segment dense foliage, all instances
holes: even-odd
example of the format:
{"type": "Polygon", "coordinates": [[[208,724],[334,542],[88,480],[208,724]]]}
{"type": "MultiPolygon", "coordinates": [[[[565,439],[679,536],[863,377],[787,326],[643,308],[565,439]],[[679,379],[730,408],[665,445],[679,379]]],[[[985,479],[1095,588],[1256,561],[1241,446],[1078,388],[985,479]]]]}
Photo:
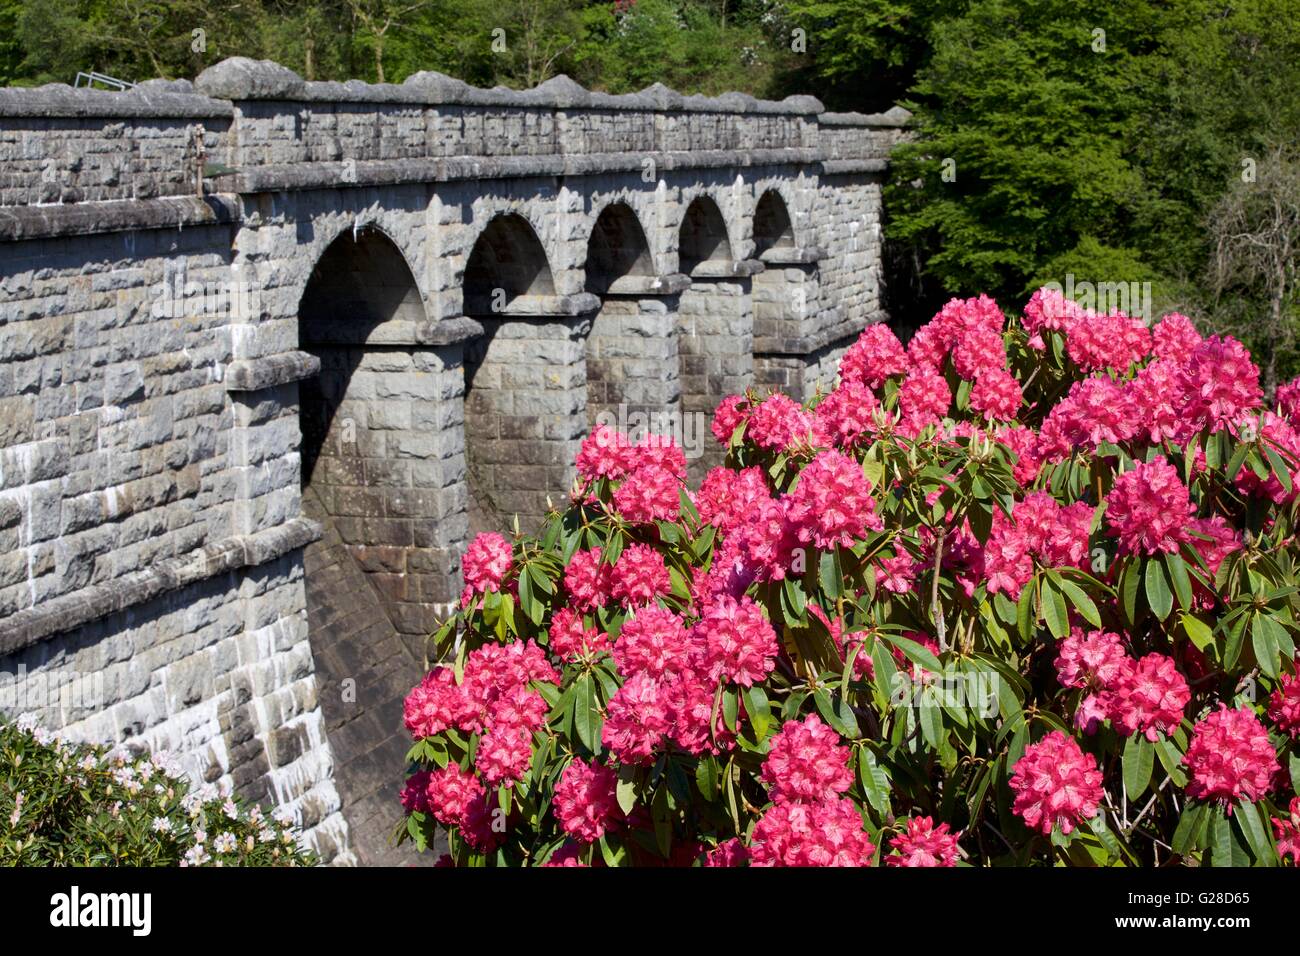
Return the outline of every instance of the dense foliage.
{"type": "Polygon", "coordinates": [[[312,866],[315,857],[300,846],[299,837],[289,818],[278,812],[267,818],[259,807],[246,808],[239,799],[208,785],[195,791],[163,755],[134,754],[123,749],[71,743],[38,727],[32,719],[22,716],[15,722],[0,719],[0,866],[312,866]]]}
{"type": "Polygon", "coordinates": [[[549,519],[540,537],[479,535],[465,556],[463,610],[435,636],[443,658],[405,701],[413,765],[403,796],[410,835],[423,849],[444,826],[456,865],[955,865],[1275,864],[1300,859],[1300,679],[1296,675],[1300,382],[1266,406],[1251,356],[1233,338],[1202,338],[1182,315],[1167,315],[1152,329],[1122,314],[1092,314],[1049,292],[1038,292],[1010,323],[990,298],[953,300],[904,347],[885,326],[870,326],[842,359],[838,386],[805,409],[781,394],[734,396],[720,404],[712,430],[729,454],[693,494],[684,488],[685,456],[669,441],[598,430],[584,440],[572,502],[549,519]]]}

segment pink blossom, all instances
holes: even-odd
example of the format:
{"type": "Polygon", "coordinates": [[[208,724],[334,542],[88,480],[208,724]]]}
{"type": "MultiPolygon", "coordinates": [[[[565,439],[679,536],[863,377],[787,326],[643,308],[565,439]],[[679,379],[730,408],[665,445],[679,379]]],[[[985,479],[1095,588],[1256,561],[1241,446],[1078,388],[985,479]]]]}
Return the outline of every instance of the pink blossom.
{"type": "Polygon", "coordinates": [[[1290,801],[1288,818],[1275,817],[1271,820],[1277,844],[1278,854],[1283,859],[1290,857],[1292,864],[1300,867],[1300,795],[1290,801]]]}
{"type": "Polygon", "coordinates": [[[825,550],[837,546],[850,547],[869,532],[882,529],[881,519],[875,514],[870,482],[866,478],[860,463],[836,450],[821,452],[801,473],[796,488],[789,495],[787,517],[794,526],[799,540],[825,550]]]}
{"type": "Polygon", "coordinates": [[[768,785],[771,796],[776,802],[834,800],[853,784],[853,773],[848,769],[849,749],[842,745],[840,736],[816,715],[811,715],[800,721],[788,720],[772,740],[769,753],[761,770],[761,777],[768,785]]]}
{"type": "Polygon", "coordinates": [[[1268,715],[1275,723],[1279,730],[1293,738],[1300,737],[1300,677],[1285,674],[1281,676],[1279,687],[1269,696],[1268,715]]]}
{"type": "Polygon", "coordinates": [[[899,407],[902,413],[900,428],[905,434],[915,435],[928,425],[937,423],[947,412],[952,400],[951,392],[946,381],[942,375],[929,366],[922,365],[913,369],[902,383],[899,393],[899,407]]]}
{"type": "Polygon", "coordinates": [[[650,545],[632,544],[625,548],[614,565],[612,595],[626,607],[631,607],[649,604],[660,594],[667,594],[671,588],[670,576],[663,556],[650,545]]]}
{"type": "Polygon", "coordinates": [[[627,676],[643,672],[657,678],[671,671],[679,671],[685,667],[690,646],[687,629],[679,616],[672,611],[652,605],[641,609],[625,622],[613,647],[613,656],[620,674],[627,676]]]}
{"type": "Polygon", "coordinates": [[[588,482],[603,478],[616,480],[625,477],[633,469],[636,459],[636,454],[627,436],[604,425],[599,425],[582,441],[576,460],[576,467],[580,476],[588,482]]]}
{"type": "Polygon", "coordinates": [[[979,376],[971,390],[969,398],[970,406],[974,411],[983,413],[985,418],[991,420],[1010,420],[1015,418],[1023,400],[1020,384],[1010,373],[1003,369],[992,369],[984,372],[979,376]]]}
{"type": "Polygon", "coordinates": [[[1259,370],[1252,362],[1248,351],[1236,339],[1211,336],[1196,347],[1185,366],[1188,382],[1188,394],[1184,412],[1194,432],[1206,427],[1216,431],[1236,424],[1244,413],[1258,408],[1263,397],[1259,383],[1259,370]]]}
{"type": "Polygon", "coordinates": [[[616,797],[617,773],[610,768],[585,762],[576,758],[567,765],[554,789],[553,810],[562,830],[582,843],[591,843],[601,838],[611,824],[622,816],[616,797]]]}
{"type": "Polygon", "coordinates": [[[603,607],[609,602],[612,589],[612,566],[602,563],[602,552],[600,548],[575,552],[565,570],[564,584],[572,607],[579,612],[588,611],[603,607]]]}
{"type": "Polygon", "coordinates": [[[511,567],[512,549],[508,541],[500,534],[492,532],[478,534],[470,544],[462,561],[462,572],[465,583],[465,592],[462,598],[462,605],[467,606],[472,595],[499,590],[502,580],[511,567]]]}
{"type": "Polygon", "coordinates": [[[1107,702],[1111,723],[1119,734],[1129,736],[1141,732],[1151,741],[1156,741],[1161,733],[1169,734],[1180,724],[1191,695],[1186,679],[1178,672],[1173,658],[1152,652],[1124,668],[1113,683],[1107,702]]]}
{"type": "Polygon", "coordinates": [[[584,658],[590,658],[601,652],[609,649],[608,635],[593,628],[586,627],[581,615],[567,607],[558,609],[553,616],[548,633],[550,649],[563,660],[571,663],[584,658]]]}
{"type": "Polygon", "coordinates": [[[1129,317],[1118,310],[1105,315],[1089,312],[1078,320],[1071,323],[1066,333],[1068,355],[1083,371],[1094,371],[1109,367],[1123,372],[1132,364],[1142,361],[1151,353],[1151,335],[1140,319],[1129,317]]]}
{"type": "Polygon", "coordinates": [[[751,410],[746,430],[746,437],[759,447],[782,453],[809,443],[813,424],[812,417],[798,404],[784,394],[775,393],[751,410]]]}
{"type": "Polygon", "coordinates": [[[1120,552],[1148,555],[1177,552],[1182,542],[1188,540],[1187,528],[1194,512],[1187,487],[1182,482],[1176,469],[1166,459],[1158,458],[1149,463],[1137,462],[1132,470],[1117,477],[1107,498],[1106,520],[1119,540],[1120,552]]]}
{"type": "Polygon", "coordinates": [[[720,843],[707,853],[703,865],[707,867],[739,867],[747,865],[750,859],[750,852],[738,838],[732,838],[720,843]]]}
{"type": "Polygon", "coordinates": [[[1091,687],[1099,689],[1109,687],[1123,676],[1129,660],[1121,635],[1104,631],[1090,631],[1086,633],[1076,627],[1059,643],[1055,666],[1062,686],[1078,688],[1091,687]]]}
{"type": "Polygon", "coordinates": [[[1153,330],[1153,351],[1157,359],[1167,359],[1179,364],[1185,363],[1203,340],[1187,317],[1177,312],[1165,314],[1153,330]]]}
{"type": "Polygon", "coordinates": [[[891,838],[890,845],[898,852],[884,858],[888,866],[921,868],[932,867],[955,867],[959,856],[958,835],[950,832],[949,824],[943,823],[936,825],[930,816],[908,818],[905,832],[891,838]]]}
{"type": "Polygon", "coordinates": [[[736,428],[747,419],[749,401],[742,395],[731,395],[724,398],[717,407],[711,427],[711,431],[715,438],[722,446],[727,447],[736,428]]]}
{"type": "Polygon", "coordinates": [[[483,796],[485,791],[483,785],[472,772],[465,772],[457,764],[450,764],[444,768],[434,772],[429,776],[426,788],[426,803],[431,814],[440,822],[448,826],[463,826],[472,803],[483,796]]]}
{"type": "Polygon", "coordinates": [[[630,523],[652,523],[656,521],[675,521],[679,516],[680,500],[679,495],[683,486],[681,478],[671,470],[655,463],[639,468],[626,478],[613,494],[613,504],[616,511],[630,523]]]}
{"type": "Polygon", "coordinates": [[[1191,778],[1187,787],[1187,794],[1194,799],[1230,804],[1238,800],[1257,801],[1270,790],[1272,778],[1280,767],[1266,729],[1252,710],[1246,707],[1231,709],[1221,702],[1218,709],[1195,724],[1192,740],[1183,761],[1189,768],[1191,778]]]}
{"type": "Polygon", "coordinates": [[[820,402],[814,410],[814,425],[817,431],[835,445],[844,448],[852,448],[869,440],[875,430],[874,414],[880,406],[873,392],[859,381],[846,379],[820,402]]]}
{"type": "Polygon", "coordinates": [[[630,677],[609,701],[602,736],[602,743],[619,762],[626,764],[645,763],[663,741],[672,724],[667,708],[667,695],[656,680],[647,673],[637,673],[630,677]]]}
{"type": "Polygon", "coordinates": [[[730,530],[743,520],[751,505],[761,501],[771,501],[771,495],[762,468],[750,467],[737,471],[724,467],[716,467],[707,473],[694,502],[702,523],[713,525],[725,532],[730,530]]]}
{"type": "Polygon", "coordinates": [[[1085,310],[1074,301],[1065,297],[1059,290],[1043,287],[1033,293],[1023,310],[1022,324],[1029,335],[1028,343],[1031,348],[1043,350],[1046,346],[1041,334],[1045,331],[1068,331],[1073,324],[1085,316],[1085,310]]]}
{"type": "Polygon", "coordinates": [[[703,669],[713,681],[727,681],[747,687],[763,680],[774,668],[779,645],[775,631],[759,606],[748,596],[739,600],[723,594],[702,610],[700,619],[694,629],[703,657],[703,669]]]}
{"type": "Polygon", "coordinates": [[[1095,816],[1102,797],[1102,775],[1093,756],[1084,754],[1075,740],[1058,731],[1052,731],[1036,744],[1027,746],[1023,755],[1015,764],[1009,785],[1015,796],[1012,810],[1025,821],[1027,826],[1048,836],[1057,825],[1067,836],[1080,821],[1095,816]]]}
{"type": "Polygon", "coordinates": [[[784,802],[775,804],[766,811],[753,829],[750,849],[754,866],[841,867],[863,867],[872,865],[875,849],[863,827],[861,816],[855,804],[846,797],[835,800],[810,803],[784,802]]]}
{"type": "Polygon", "coordinates": [[[907,370],[907,357],[902,346],[888,325],[880,323],[867,326],[841,359],[840,372],[842,382],[855,382],[871,389],[879,389],[889,377],[901,375],[907,370]]]}

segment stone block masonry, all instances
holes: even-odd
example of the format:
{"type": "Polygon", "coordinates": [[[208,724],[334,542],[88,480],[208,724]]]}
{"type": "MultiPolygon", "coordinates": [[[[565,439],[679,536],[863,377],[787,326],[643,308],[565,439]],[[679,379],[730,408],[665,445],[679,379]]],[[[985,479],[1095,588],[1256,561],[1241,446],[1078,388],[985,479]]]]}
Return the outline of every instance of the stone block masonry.
{"type": "Polygon", "coordinates": [[[803,399],[832,384],[836,359],[866,323],[880,321],[880,193],[890,148],[905,132],[907,113],[831,114],[809,96],[768,103],[745,96],[685,97],[658,85],[625,97],[588,92],[562,76],[529,91],[482,90],[427,72],[396,85],[309,83],[276,64],[234,58],[211,67],[193,83],[152,81],[123,94],[52,87],[0,90],[0,687],[0,710],[35,712],[50,726],[81,737],[179,750],[194,775],[294,809],[314,846],[333,863],[402,861],[386,841],[395,819],[402,752],[401,695],[424,667],[424,638],[459,596],[459,559],[473,530],[533,526],[568,494],[577,444],[598,419],[678,421],[697,480],[708,465],[708,416],[726,392],[779,387],[803,399]],[[205,180],[205,163],[228,171],[205,180]]]}

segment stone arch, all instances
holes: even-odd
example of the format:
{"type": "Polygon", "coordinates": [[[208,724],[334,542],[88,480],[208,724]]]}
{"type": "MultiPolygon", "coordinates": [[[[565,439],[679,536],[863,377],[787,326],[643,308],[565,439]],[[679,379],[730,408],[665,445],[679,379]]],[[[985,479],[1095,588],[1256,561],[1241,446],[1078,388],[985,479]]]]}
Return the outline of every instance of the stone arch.
{"type": "Polygon", "coordinates": [[[470,535],[486,530],[509,531],[517,517],[521,529],[535,530],[553,502],[561,501],[568,487],[577,446],[585,430],[585,367],[582,342],[572,313],[573,297],[556,295],[550,262],[536,231],[521,214],[507,212],[494,215],[479,235],[466,262],[462,290],[465,316],[481,324],[484,334],[467,343],[464,350],[465,430],[470,535]]]}
{"type": "Polygon", "coordinates": [[[753,221],[753,238],[755,246],[755,257],[760,258],[772,249],[791,250],[797,246],[793,225],[785,200],[776,189],[771,188],[763,192],[756,206],[753,221]]]}
{"type": "Polygon", "coordinates": [[[585,271],[585,287],[588,292],[604,295],[617,280],[626,277],[647,277],[655,275],[652,255],[646,234],[634,210],[626,202],[616,201],[606,205],[596,219],[588,244],[585,271]]]}
{"type": "Polygon", "coordinates": [[[707,195],[701,195],[690,202],[684,214],[679,233],[679,260],[681,272],[692,276],[703,263],[729,263],[733,261],[732,249],[725,221],[716,202],[707,195]]]}
{"type": "Polygon", "coordinates": [[[386,840],[399,815],[392,809],[392,780],[400,778],[409,741],[403,735],[402,697],[422,673],[423,641],[456,591],[454,542],[463,536],[463,516],[457,528],[455,488],[446,484],[456,446],[443,438],[448,427],[459,424],[459,402],[446,400],[458,379],[460,367],[427,343],[426,304],[404,255],[387,233],[372,225],[344,230],[322,251],[297,307],[300,347],[320,357],[321,374],[301,385],[300,412],[303,441],[303,511],[323,524],[324,534],[304,555],[309,633],[326,727],[334,751],[340,796],[362,863],[394,862],[400,858],[386,840]]]}

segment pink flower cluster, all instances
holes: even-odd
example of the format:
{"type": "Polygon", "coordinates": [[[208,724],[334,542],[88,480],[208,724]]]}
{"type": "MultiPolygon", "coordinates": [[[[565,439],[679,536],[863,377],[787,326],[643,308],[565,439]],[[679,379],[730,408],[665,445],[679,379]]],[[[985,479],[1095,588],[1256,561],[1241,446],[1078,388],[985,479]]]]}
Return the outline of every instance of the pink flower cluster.
{"type": "Polygon", "coordinates": [[[1300,737],[1300,677],[1289,675],[1282,675],[1279,687],[1269,696],[1268,715],[1276,724],[1279,730],[1293,738],[1300,737]]]}
{"type": "Polygon", "coordinates": [[[1062,686],[1089,689],[1076,714],[1076,726],[1093,735],[1103,720],[1110,720],[1116,731],[1125,737],[1141,732],[1151,741],[1157,740],[1160,733],[1170,734],[1180,723],[1191,696],[1190,687],[1171,657],[1153,653],[1136,660],[1128,655],[1119,635],[1101,631],[1083,632],[1076,627],[1060,644],[1055,664],[1062,686]]]}
{"type": "Polygon", "coordinates": [[[983,550],[983,571],[987,578],[989,594],[1004,592],[1015,599],[1032,576],[1035,559],[1044,567],[1080,566],[1086,563],[1091,526],[1096,509],[1082,501],[1063,507],[1048,492],[1032,492],[1013,506],[1010,520],[999,510],[995,510],[989,538],[983,550]]]}
{"type": "Polygon", "coordinates": [[[1052,731],[1037,743],[1027,746],[1023,755],[1015,764],[1009,785],[1014,794],[1013,811],[1023,819],[1028,827],[1049,835],[1056,826],[1067,836],[1082,820],[1095,816],[1103,796],[1102,775],[1094,757],[1084,754],[1075,740],[1058,731],[1052,731]]]}
{"type": "Polygon", "coordinates": [[[404,723],[416,740],[453,728],[482,736],[474,764],[487,786],[508,785],[522,778],[531,763],[533,733],[543,725],[549,708],[543,696],[529,686],[538,682],[559,683],[559,677],[541,648],[531,641],[504,645],[488,644],[467,656],[461,683],[456,683],[452,667],[435,668],[407,696],[404,706],[404,723]]]}
{"type": "Polygon", "coordinates": [[[634,444],[627,435],[600,424],[582,441],[576,462],[579,475],[588,483],[604,479],[622,482],[613,492],[612,501],[615,510],[631,523],[651,523],[658,520],[676,520],[679,515],[679,499],[686,473],[685,454],[672,438],[651,434],[634,444]]]}
{"type": "Polygon", "coordinates": [[[936,826],[932,818],[928,816],[908,818],[905,832],[892,838],[889,845],[897,852],[886,857],[885,862],[888,866],[916,868],[955,867],[959,857],[958,834],[950,832],[949,824],[941,823],[936,826]]]}
{"type": "Polygon", "coordinates": [[[777,803],[768,809],[754,826],[750,844],[751,862],[753,866],[818,867],[866,867],[872,864],[876,849],[864,829],[861,814],[852,799],[840,799],[808,803],[800,802],[777,803]]]}
{"type": "Polygon", "coordinates": [[[465,585],[461,604],[467,607],[473,596],[491,591],[498,591],[505,576],[511,567],[512,557],[512,546],[502,535],[494,532],[479,533],[469,545],[462,561],[462,574],[465,585]]]}
{"type": "Polygon", "coordinates": [[[602,548],[575,552],[565,570],[564,584],[573,610],[584,613],[605,607],[614,599],[627,608],[648,605],[658,596],[671,591],[671,578],[662,554],[650,545],[633,544],[626,547],[613,565],[603,562],[602,548]]]}
{"type": "Polygon", "coordinates": [[[1133,469],[1117,477],[1106,499],[1106,513],[1107,521],[1118,540],[1121,553],[1148,555],[1177,552],[1183,541],[1188,540],[1188,528],[1195,510],[1188,491],[1173,465],[1162,457],[1149,462],[1137,462],[1133,469]]]}
{"type": "Polygon", "coordinates": [[[616,798],[617,774],[610,768],[574,759],[564,770],[554,789],[553,811],[563,831],[582,843],[590,843],[600,839],[611,825],[623,816],[616,798]]]}
{"type": "Polygon", "coordinates": [[[817,548],[830,549],[839,546],[848,547],[871,531],[880,531],[884,525],[874,511],[875,503],[871,495],[871,485],[857,461],[837,451],[826,451],[821,453],[801,471],[797,486],[787,497],[787,517],[800,541],[814,544],[817,548]]]}
{"type": "Polygon", "coordinates": [[[788,721],[772,739],[769,754],[762,767],[760,776],[769,785],[769,792],[775,802],[834,800],[852,785],[853,776],[848,767],[849,750],[841,744],[839,735],[814,714],[801,721],[788,721]]]}
{"type": "Polygon", "coordinates": [[[1191,771],[1186,793],[1194,799],[1231,804],[1238,800],[1257,801],[1271,790],[1273,778],[1280,766],[1266,729],[1252,710],[1246,707],[1231,709],[1221,703],[1219,709],[1209,714],[1195,725],[1192,739],[1183,761],[1191,771]]]}
{"type": "Polygon", "coordinates": [[[586,626],[582,615],[569,608],[560,608],[554,613],[548,633],[550,649],[563,661],[571,663],[583,659],[590,659],[610,649],[608,635],[593,627],[586,626]]]}

